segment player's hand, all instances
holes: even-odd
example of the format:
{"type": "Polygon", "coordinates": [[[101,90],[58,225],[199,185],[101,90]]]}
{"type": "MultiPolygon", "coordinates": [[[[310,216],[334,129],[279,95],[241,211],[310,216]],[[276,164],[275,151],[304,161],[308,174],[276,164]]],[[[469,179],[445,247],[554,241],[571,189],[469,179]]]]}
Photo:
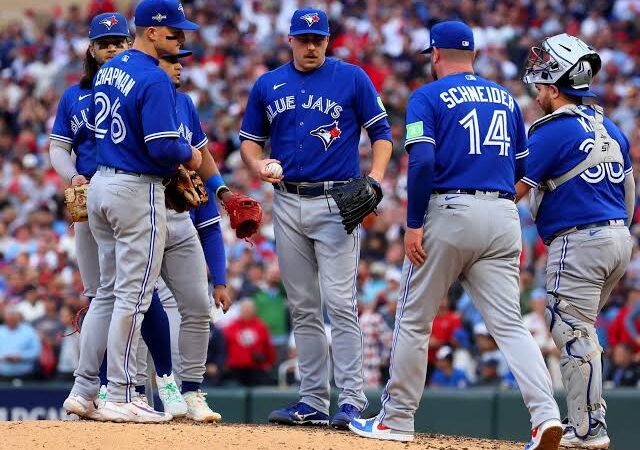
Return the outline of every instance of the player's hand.
{"type": "Polygon", "coordinates": [[[217,285],[214,287],[213,298],[216,306],[221,307],[224,313],[228,311],[232,303],[232,301],[227,291],[226,286],[222,285],[217,285]]]}
{"type": "Polygon", "coordinates": [[[426,261],[427,255],[422,245],[423,235],[423,228],[416,229],[407,227],[404,238],[404,243],[405,253],[411,263],[417,266],[421,265],[426,261]]]}
{"type": "Polygon", "coordinates": [[[373,171],[371,171],[368,176],[376,180],[379,184],[382,183],[383,177],[383,175],[384,174],[373,171]]]}
{"type": "Polygon", "coordinates": [[[280,164],[280,161],[276,159],[262,159],[256,161],[254,169],[257,175],[264,181],[270,183],[279,183],[283,178],[283,176],[277,177],[273,177],[270,172],[266,170],[266,166],[271,163],[276,163],[280,164]]]}
{"type": "Polygon", "coordinates": [[[75,187],[76,186],[84,185],[89,183],[89,180],[85,179],[87,178],[82,175],[78,174],[72,177],[71,186],[75,187]]]}
{"type": "Polygon", "coordinates": [[[191,170],[197,170],[200,166],[202,162],[202,156],[200,150],[199,150],[192,146],[192,155],[191,159],[183,164],[186,169],[191,170]]]}

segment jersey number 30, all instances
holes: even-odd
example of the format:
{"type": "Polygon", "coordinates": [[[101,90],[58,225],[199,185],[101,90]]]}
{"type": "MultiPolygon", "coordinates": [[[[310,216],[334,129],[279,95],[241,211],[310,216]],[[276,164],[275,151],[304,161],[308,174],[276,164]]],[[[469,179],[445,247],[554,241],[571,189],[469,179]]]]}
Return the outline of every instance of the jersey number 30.
{"type": "Polygon", "coordinates": [[[500,147],[499,156],[509,156],[509,149],[511,145],[511,140],[507,130],[507,113],[503,110],[495,110],[487,132],[482,143],[480,141],[480,129],[478,119],[477,110],[474,108],[463,118],[458,122],[469,132],[470,146],[469,154],[476,155],[481,155],[481,145],[489,146],[491,145],[500,147]]]}
{"type": "Polygon", "coordinates": [[[94,97],[95,106],[97,111],[95,118],[95,135],[97,139],[104,139],[108,130],[105,128],[100,128],[103,122],[111,115],[111,121],[110,130],[113,143],[117,144],[123,141],[126,136],[126,130],[124,122],[119,112],[121,105],[119,97],[112,103],[105,93],[99,92],[94,97]]]}

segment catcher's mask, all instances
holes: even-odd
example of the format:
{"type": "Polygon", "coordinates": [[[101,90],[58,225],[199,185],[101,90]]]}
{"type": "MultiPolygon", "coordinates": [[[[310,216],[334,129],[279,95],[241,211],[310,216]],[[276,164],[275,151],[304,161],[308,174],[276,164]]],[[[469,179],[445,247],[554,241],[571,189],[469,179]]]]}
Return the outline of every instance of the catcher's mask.
{"type": "Polygon", "coordinates": [[[595,97],[595,95],[589,88],[593,78],[599,71],[601,67],[601,59],[592,47],[576,37],[564,33],[545,39],[539,47],[533,47],[530,51],[524,75],[522,79],[525,84],[555,84],[561,92],[578,97],[595,97]]]}

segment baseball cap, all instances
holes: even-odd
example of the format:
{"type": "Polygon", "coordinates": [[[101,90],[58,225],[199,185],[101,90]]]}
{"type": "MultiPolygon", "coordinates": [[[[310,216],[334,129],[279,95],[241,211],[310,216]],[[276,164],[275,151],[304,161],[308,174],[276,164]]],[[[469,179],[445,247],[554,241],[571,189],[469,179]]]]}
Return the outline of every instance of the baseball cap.
{"type": "Polygon", "coordinates": [[[431,53],[434,47],[441,48],[467,50],[471,51],[474,50],[474,39],[473,32],[467,24],[459,21],[448,21],[438,23],[432,27],[430,34],[431,46],[420,53],[431,53]]]}
{"type": "Polygon", "coordinates": [[[194,53],[190,50],[182,49],[177,53],[179,54],[164,54],[159,57],[162,58],[169,58],[178,59],[187,57],[192,55],[194,53]]]}
{"type": "Polygon", "coordinates": [[[140,27],[165,26],[183,30],[192,31],[200,29],[198,25],[186,19],[182,4],[176,0],[143,0],[137,7],[135,11],[135,25],[140,27]]]}
{"type": "Polygon", "coordinates": [[[304,34],[316,34],[325,36],[329,36],[329,25],[327,16],[325,12],[318,9],[307,8],[296,10],[292,16],[289,35],[294,36],[304,34]]]}
{"type": "Polygon", "coordinates": [[[128,23],[125,17],[121,13],[115,12],[109,12],[96,15],[91,21],[89,29],[89,39],[92,40],[107,36],[112,36],[131,37],[128,26],[128,23]]]}

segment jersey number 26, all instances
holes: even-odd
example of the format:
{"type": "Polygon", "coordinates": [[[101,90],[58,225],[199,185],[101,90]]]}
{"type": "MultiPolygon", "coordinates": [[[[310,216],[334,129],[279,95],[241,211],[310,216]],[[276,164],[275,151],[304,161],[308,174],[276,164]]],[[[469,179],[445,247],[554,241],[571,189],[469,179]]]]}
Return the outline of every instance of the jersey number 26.
{"type": "Polygon", "coordinates": [[[481,144],[480,139],[480,130],[477,111],[474,107],[466,116],[458,122],[469,132],[470,147],[469,154],[476,155],[481,155],[481,145],[487,146],[491,145],[500,147],[499,156],[509,156],[509,149],[511,145],[511,139],[508,134],[507,121],[507,112],[503,110],[495,110],[487,132],[484,139],[481,144]]]}
{"type": "Polygon", "coordinates": [[[95,135],[97,139],[104,139],[108,130],[105,128],[100,128],[103,122],[111,115],[111,121],[110,130],[113,143],[117,144],[123,141],[127,134],[124,122],[119,112],[121,105],[119,97],[111,105],[111,101],[107,95],[99,91],[94,97],[95,106],[97,110],[95,118],[95,135]]]}

